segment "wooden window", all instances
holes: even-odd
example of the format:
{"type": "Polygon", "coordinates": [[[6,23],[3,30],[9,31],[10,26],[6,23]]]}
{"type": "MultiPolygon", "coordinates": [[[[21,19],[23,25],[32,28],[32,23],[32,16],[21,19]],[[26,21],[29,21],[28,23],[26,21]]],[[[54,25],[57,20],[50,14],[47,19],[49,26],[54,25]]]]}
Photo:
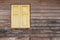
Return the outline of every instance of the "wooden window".
{"type": "Polygon", "coordinates": [[[11,5],[11,28],[30,28],[30,5],[11,5]]]}

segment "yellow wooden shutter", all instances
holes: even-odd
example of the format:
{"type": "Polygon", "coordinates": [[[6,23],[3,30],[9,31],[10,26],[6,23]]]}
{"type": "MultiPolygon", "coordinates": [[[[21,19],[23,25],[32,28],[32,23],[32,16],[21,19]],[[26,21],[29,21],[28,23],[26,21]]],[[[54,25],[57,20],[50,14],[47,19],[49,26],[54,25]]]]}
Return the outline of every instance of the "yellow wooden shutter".
{"type": "Polygon", "coordinates": [[[11,28],[30,28],[30,5],[11,5],[11,28]]]}

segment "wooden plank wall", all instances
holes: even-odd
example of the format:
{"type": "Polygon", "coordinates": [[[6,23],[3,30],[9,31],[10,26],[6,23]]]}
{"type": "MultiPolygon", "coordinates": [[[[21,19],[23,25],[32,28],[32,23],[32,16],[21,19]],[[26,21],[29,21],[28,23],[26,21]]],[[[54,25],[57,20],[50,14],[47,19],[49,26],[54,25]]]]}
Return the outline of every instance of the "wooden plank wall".
{"type": "Polygon", "coordinates": [[[0,40],[5,40],[5,39],[8,40],[9,38],[7,37],[17,37],[19,38],[15,40],[60,40],[60,0],[0,0],[0,36],[3,38],[0,38],[0,40]],[[30,4],[31,6],[31,28],[27,29],[11,29],[10,26],[11,22],[10,24],[11,19],[10,21],[11,17],[10,19],[11,14],[10,16],[11,12],[10,14],[10,5],[12,4],[30,4]],[[4,38],[4,37],[5,37],[6,38],[4,38]]]}

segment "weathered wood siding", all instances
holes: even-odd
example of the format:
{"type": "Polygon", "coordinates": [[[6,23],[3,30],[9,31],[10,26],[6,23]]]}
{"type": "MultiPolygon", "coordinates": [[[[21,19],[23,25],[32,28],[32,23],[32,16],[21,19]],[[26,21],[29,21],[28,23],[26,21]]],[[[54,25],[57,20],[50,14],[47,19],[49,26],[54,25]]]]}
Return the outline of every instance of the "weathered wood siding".
{"type": "Polygon", "coordinates": [[[9,38],[7,37],[19,37],[15,39],[18,40],[60,40],[60,0],[0,0],[0,36],[3,38],[0,38],[0,40],[6,40],[4,39],[8,40],[9,38]],[[12,26],[10,26],[11,22],[10,24],[11,19],[10,21],[11,18],[10,15],[11,17],[10,13],[11,15],[10,10],[10,5],[12,5],[13,4],[30,4],[31,6],[31,28],[27,29],[13,29],[9,28],[12,26]]]}

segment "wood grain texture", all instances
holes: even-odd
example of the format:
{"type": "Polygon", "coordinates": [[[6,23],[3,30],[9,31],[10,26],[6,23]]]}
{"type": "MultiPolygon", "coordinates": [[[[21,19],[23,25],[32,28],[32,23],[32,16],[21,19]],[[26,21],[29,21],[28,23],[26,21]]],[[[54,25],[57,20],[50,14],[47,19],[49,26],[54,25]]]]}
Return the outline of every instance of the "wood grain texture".
{"type": "MultiPolygon", "coordinates": [[[[18,40],[26,40],[24,39],[29,40],[60,40],[60,0],[0,0],[0,28],[1,32],[0,30],[0,35],[2,38],[0,40],[4,40],[6,39],[2,37],[8,37],[6,38],[11,37],[21,37],[23,38],[18,40]],[[10,21],[11,17],[10,18],[11,14],[10,16],[11,12],[10,14],[11,7],[10,9],[11,4],[30,4],[31,6],[31,28],[27,29],[12,29],[10,28],[11,24],[10,26],[11,22],[10,24],[11,19],[10,21]],[[23,37],[29,37],[27,39],[23,37]]],[[[6,40],[8,40],[7,38],[6,40]]],[[[16,40],[17,40],[17,39],[16,38],[16,40]]]]}

